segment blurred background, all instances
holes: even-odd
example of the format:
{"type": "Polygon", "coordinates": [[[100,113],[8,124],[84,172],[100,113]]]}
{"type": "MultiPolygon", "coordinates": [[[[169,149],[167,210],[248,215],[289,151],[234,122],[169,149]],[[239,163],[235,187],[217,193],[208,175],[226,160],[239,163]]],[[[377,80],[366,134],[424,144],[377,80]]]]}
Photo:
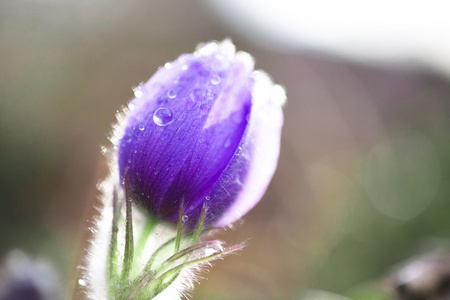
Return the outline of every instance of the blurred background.
{"type": "Polygon", "coordinates": [[[450,22],[444,1],[283,1],[105,0],[1,0],[0,8],[0,257],[19,247],[33,257],[50,260],[58,271],[65,298],[84,299],[76,284],[90,226],[98,204],[96,185],[107,172],[99,146],[105,145],[116,111],[133,97],[132,88],[145,81],[164,63],[176,59],[181,53],[190,52],[201,42],[231,38],[239,50],[247,51],[255,57],[257,68],[267,71],[275,81],[286,88],[288,98],[279,167],[263,200],[233,229],[221,236],[232,243],[251,238],[243,253],[217,263],[195,289],[194,299],[440,299],[450,283],[450,272],[443,262],[448,261],[450,229],[450,22]]]}

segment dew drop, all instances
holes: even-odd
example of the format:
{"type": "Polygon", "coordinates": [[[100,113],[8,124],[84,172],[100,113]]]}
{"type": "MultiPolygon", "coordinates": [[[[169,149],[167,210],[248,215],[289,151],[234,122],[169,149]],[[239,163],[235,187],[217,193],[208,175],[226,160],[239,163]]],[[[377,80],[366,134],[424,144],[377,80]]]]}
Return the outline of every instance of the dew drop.
{"type": "Polygon", "coordinates": [[[139,86],[135,88],[134,87],[133,91],[136,98],[141,98],[143,95],[142,87],[140,86],[139,86]]]}
{"type": "Polygon", "coordinates": [[[218,85],[220,83],[221,79],[218,75],[213,75],[211,79],[212,80],[210,80],[213,85],[218,85]]]}
{"type": "Polygon", "coordinates": [[[166,126],[173,122],[173,116],[171,111],[167,108],[159,108],[154,112],[153,116],[153,120],[156,125],[161,126],[166,126]]]}
{"type": "Polygon", "coordinates": [[[209,201],[211,197],[210,196],[206,196],[205,199],[207,201],[209,201]]]}
{"type": "Polygon", "coordinates": [[[189,217],[187,215],[183,215],[182,217],[182,221],[185,222],[187,221],[189,217]]]}
{"type": "Polygon", "coordinates": [[[190,206],[190,210],[193,210],[194,208],[194,206],[190,206]]]}
{"type": "Polygon", "coordinates": [[[177,94],[177,91],[172,89],[171,89],[167,92],[167,96],[171,99],[175,98],[177,94]]]}
{"type": "Polygon", "coordinates": [[[206,100],[213,100],[215,98],[214,94],[210,91],[209,90],[206,94],[206,100]]]}
{"type": "Polygon", "coordinates": [[[85,280],[81,278],[79,279],[78,280],[78,285],[82,286],[86,286],[87,284],[85,280]]]}
{"type": "Polygon", "coordinates": [[[138,129],[141,131],[145,130],[145,125],[143,124],[139,124],[138,129]]]}
{"type": "MultiPolygon", "coordinates": [[[[128,109],[131,111],[135,109],[135,105],[133,103],[129,103],[128,105],[128,109]]],[[[136,91],[135,94],[136,96],[136,91]]]]}
{"type": "Polygon", "coordinates": [[[184,71],[186,71],[188,68],[188,66],[186,65],[184,65],[180,68],[184,71]]]}
{"type": "Polygon", "coordinates": [[[134,90],[134,94],[136,98],[141,98],[143,94],[144,93],[140,90],[136,90],[135,92],[134,90]]]}
{"type": "Polygon", "coordinates": [[[172,64],[168,62],[166,63],[165,63],[164,67],[167,69],[171,69],[172,68],[172,64]]]}

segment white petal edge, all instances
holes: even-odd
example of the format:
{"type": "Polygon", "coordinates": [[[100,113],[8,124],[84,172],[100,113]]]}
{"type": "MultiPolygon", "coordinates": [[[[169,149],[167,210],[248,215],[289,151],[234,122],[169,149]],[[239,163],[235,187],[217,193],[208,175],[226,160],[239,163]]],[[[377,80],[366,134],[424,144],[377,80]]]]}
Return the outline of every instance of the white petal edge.
{"type": "Polygon", "coordinates": [[[264,194],[272,178],[277,166],[280,148],[281,131],[283,123],[283,114],[282,107],[286,101],[284,89],[278,85],[274,85],[271,79],[265,72],[259,70],[253,72],[254,86],[252,93],[252,111],[249,123],[248,131],[240,146],[243,152],[238,154],[249,158],[249,169],[243,184],[243,188],[235,201],[228,209],[217,223],[218,226],[224,227],[232,223],[245,214],[257,204],[264,194]],[[245,154],[246,150],[251,152],[245,154]]]}

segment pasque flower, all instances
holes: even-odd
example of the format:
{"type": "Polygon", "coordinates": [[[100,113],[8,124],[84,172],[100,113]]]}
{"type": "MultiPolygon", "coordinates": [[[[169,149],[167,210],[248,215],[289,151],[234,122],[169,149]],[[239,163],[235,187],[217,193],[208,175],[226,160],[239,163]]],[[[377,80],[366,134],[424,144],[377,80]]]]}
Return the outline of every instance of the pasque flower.
{"type": "Polygon", "coordinates": [[[236,52],[233,44],[227,40],[221,43],[210,43],[203,45],[193,54],[184,54],[172,63],[166,63],[149,81],[135,88],[135,98],[129,105],[118,149],[118,160],[122,182],[127,178],[129,196],[152,214],[164,220],[178,222],[180,206],[183,211],[184,227],[194,227],[198,221],[203,207],[207,207],[205,224],[212,226],[225,226],[240,218],[260,200],[275,170],[279,152],[280,135],[283,118],[281,107],[285,98],[283,88],[273,85],[267,75],[260,71],[254,72],[252,57],[244,52],[236,52]]]}
{"type": "Polygon", "coordinates": [[[284,90],[273,83],[263,71],[253,71],[254,62],[249,54],[235,51],[234,45],[228,40],[221,43],[209,43],[201,46],[192,54],[183,55],[173,62],[165,64],[147,83],[139,85],[134,91],[135,96],[123,113],[119,113],[111,140],[114,147],[110,149],[104,148],[104,152],[109,159],[110,175],[101,185],[103,206],[92,230],[94,234],[88,254],[84,277],[78,281],[85,285],[90,299],[179,299],[192,289],[198,272],[213,261],[244,248],[244,243],[230,246],[219,240],[211,240],[211,227],[225,227],[240,218],[260,200],[275,170],[279,152],[281,127],[283,122],[282,105],[285,99],[284,90]]]}

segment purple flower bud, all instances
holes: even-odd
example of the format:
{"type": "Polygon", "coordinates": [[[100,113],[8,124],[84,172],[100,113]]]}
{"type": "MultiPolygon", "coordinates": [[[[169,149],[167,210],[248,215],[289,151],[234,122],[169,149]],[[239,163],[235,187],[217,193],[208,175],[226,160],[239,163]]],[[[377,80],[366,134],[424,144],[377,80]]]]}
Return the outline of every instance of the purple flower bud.
{"type": "Polygon", "coordinates": [[[129,105],[118,149],[118,159],[121,179],[124,183],[126,176],[128,196],[147,209],[151,214],[168,221],[177,222],[179,218],[179,207],[183,207],[183,220],[188,227],[196,226],[203,206],[207,207],[206,226],[226,226],[238,219],[248,211],[260,200],[276,168],[279,151],[280,135],[283,119],[281,106],[285,99],[284,90],[273,83],[263,71],[253,71],[253,58],[244,52],[235,53],[234,45],[229,41],[219,43],[208,43],[192,54],[184,54],[175,61],[164,66],[146,83],[135,88],[135,98],[129,105]]]}

